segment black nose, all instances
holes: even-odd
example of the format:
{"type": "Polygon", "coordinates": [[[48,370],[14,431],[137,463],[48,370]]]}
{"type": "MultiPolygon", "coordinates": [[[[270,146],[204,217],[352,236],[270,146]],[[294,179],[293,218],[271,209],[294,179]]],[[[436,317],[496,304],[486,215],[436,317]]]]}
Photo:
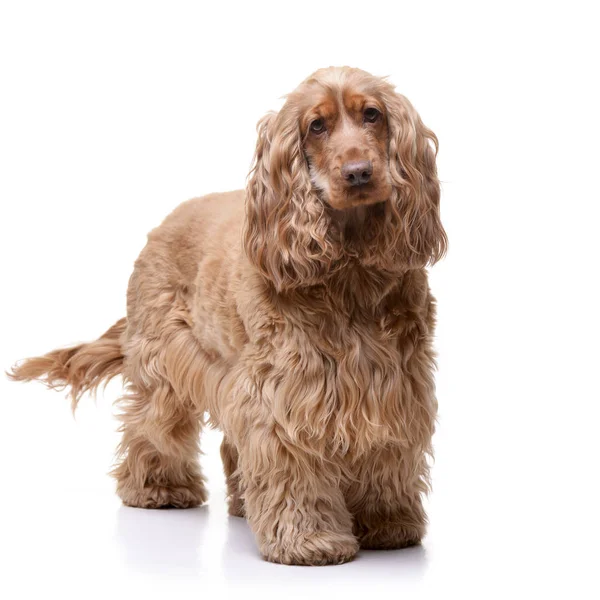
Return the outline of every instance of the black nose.
{"type": "Polygon", "coordinates": [[[369,181],[372,174],[373,169],[371,161],[365,160],[353,161],[344,163],[341,168],[342,175],[349,185],[354,186],[365,184],[369,181]]]}

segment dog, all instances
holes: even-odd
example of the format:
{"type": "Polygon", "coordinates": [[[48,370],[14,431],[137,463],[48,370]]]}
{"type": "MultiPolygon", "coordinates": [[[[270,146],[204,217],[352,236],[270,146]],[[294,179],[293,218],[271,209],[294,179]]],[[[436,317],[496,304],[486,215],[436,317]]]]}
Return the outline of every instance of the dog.
{"type": "Polygon", "coordinates": [[[127,295],[127,314],[97,340],[18,363],[9,375],[17,381],[41,380],[53,389],[69,387],[74,411],[81,396],[120,374],[127,388],[119,402],[122,437],[113,474],[125,505],[146,508],[199,506],[208,499],[199,461],[199,438],[203,424],[219,428],[223,433],[222,451],[230,514],[247,518],[263,557],[272,562],[303,565],[339,564],[351,560],[360,548],[386,549],[407,547],[421,542],[427,523],[422,501],[430,483],[429,465],[437,408],[434,381],[435,357],[432,346],[436,304],[429,290],[427,269],[444,255],[448,241],[439,216],[440,186],[436,170],[437,140],[410,103],[385,80],[351,67],[317,70],[288,95],[282,109],[259,120],[255,157],[245,190],[204,196],[181,204],[150,234],[131,275],[127,295]]]}

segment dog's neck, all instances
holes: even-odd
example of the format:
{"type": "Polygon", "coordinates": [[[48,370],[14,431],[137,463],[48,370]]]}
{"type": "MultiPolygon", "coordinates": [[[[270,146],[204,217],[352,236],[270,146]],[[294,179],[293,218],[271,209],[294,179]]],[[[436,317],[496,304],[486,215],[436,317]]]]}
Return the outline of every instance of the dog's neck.
{"type": "Polygon", "coordinates": [[[329,220],[328,227],[331,245],[335,248],[336,258],[322,276],[322,280],[302,287],[302,295],[327,296],[334,304],[347,310],[377,307],[387,295],[399,286],[407,270],[397,259],[397,253],[382,245],[387,208],[386,202],[376,204],[355,207],[341,211],[329,209],[326,216],[329,220]]]}
{"type": "Polygon", "coordinates": [[[344,270],[375,275],[378,280],[397,277],[406,271],[398,259],[398,248],[390,247],[386,221],[390,220],[387,211],[390,206],[385,202],[375,204],[355,207],[342,211],[330,210],[328,216],[330,220],[329,227],[331,244],[337,249],[338,261],[344,270]]]}

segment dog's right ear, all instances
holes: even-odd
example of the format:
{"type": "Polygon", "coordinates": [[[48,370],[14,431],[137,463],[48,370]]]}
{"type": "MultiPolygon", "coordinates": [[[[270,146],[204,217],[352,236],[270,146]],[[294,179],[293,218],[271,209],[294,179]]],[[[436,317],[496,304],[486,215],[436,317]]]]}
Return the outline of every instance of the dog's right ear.
{"type": "Polygon", "coordinates": [[[268,231],[270,226],[273,237],[274,229],[271,224],[275,201],[270,180],[270,160],[272,137],[272,132],[277,114],[269,111],[257,124],[257,132],[258,136],[253,161],[246,188],[246,216],[243,235],[244,249],[250,261],[264,275],[268,276],[269,265],[274,260],[268,256],[267,245],[272,246],[276,243],[275,239],[268,240],[268,231]]]}
{"type": "Polygon", "coordinates": [[[317,196],[312,184],[304,152],[296,107],[289,100],[279,113],[269,113],[258,122],[258,137],[253,164],[246,188],[246,218],[243,237],[244,249],[251,263],[281,291],[319,280],[330,262],[331,249],[326,239],[327,231],[326,223],[322,217],[323,207],[317,196]]]}

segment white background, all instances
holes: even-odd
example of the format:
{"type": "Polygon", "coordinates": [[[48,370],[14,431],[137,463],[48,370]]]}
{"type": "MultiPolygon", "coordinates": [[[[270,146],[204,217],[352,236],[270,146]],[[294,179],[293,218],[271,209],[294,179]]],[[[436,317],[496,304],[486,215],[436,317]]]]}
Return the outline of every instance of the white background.
{"type": "Polygon", "coordinates": [[[598,262],[599,166],[598,21],[591,2],[483,2],[414,2],[175,3],[2,1],[0,11],[0,253],[2,264],[0,367],[7,368],[17,359],[97,336],[124,314],[127,279],[148,232],[181,201],[210,192],[243,187],[254,145],[256,121],[314,69],[347,63],[391,78],[440,138],[439,170],[443,185],[442,216],[451,242],[448,258],[432,270],[431,284],[439,303],[439,421],[429,535],[421,548],[390,552],[363,552],[349,565],[313,569],[272,565],[261,561],[245,522],[226,517],[216,431],[204,436],[204,465],[210,479],[209,507],[186,511],[146,511],[121,507],[108,472],[117,440],[110,403],[121,391],[112,383],[97,404],[84,400],[74,422],[66,399],[36,384],[20,385],[1,380],[0,455],[0,595],[6,598],[175,598],[215,598],[243,594],[250,597],[347,596],[503,598],[598,597],[599,525],[598,262]]]}

